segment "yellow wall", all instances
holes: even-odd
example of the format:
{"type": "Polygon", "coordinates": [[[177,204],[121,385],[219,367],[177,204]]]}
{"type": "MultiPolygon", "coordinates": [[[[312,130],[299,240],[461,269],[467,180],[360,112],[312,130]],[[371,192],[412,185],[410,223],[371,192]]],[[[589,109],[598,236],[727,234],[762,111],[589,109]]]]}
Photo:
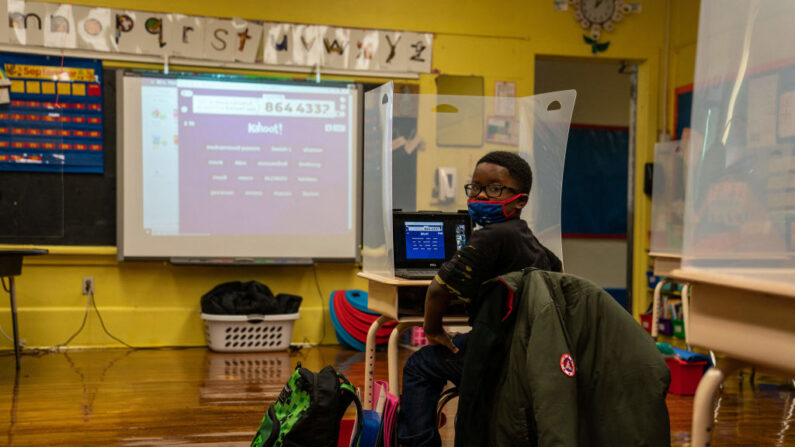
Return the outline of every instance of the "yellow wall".
{"type": "Polygon", "coordinates": [[[685,0],[677,0],[672,3],[672,31],[670,51],[670,69],[668,73],[669,85],[668,98],[668,131],[672,136],[675,126],[675,90],[680,87],[691,85],[694,80],[699,7],[699,3],[685,0]]]}
{"type": "MultiPolygon", "coordinates": [[[[236,279],[259,279],[277,292],[295,293],[305,297],[293,340],[319,342],[326,320],[325,342],[334,342],[333,329],[323,308],[332,289],[366,287],[356,276],[357,266],[349,264],[319,264],[317,269],[322,298],[316,290],[312,268],[239,268],[177,267],[158,262],[118,264],[112,247],[83,250],[62,249],[62,253],[28,261],[18,282],[21,334],[30,346],[50,346],[64,341],[79,326],[86,301],[79,291],[82,276],[93,276],[96,281],[96,297],[108,328],[118,337],[134,345],[199,345],[205,343],[198,314],[200,295],[219,282],[236,279]]],[[[354,0],[284,2],[254,0],[222,2],[203,0],[82,0],[80,4],[190,14],[370,28],[397,29],[435,33],[433,68],[445,74],[485,76],[486,95],[492,95],[495,81],[516,81],[518,96],[533,94],[535,56],[591,57],[590,48],[583,43],[583,32],[570,11],[556,12],[551,1],[500,0],[492,2],[469,0],[440,0],[432,2],[413,0],[383,2],[354,0]]],[[[642,13],[625,18],[612,33],[604,33],[604,38],[611,41],[610,49],[597,57],[633,61],[639,65],[637,148],[636,167],[638,173],[652,156],[653,146],[662,120],[660,108],[665,12],[665,1],[644,1],[642,13]]],[[[634,192],[639,199],[636,208],[635,239],[647,241],[649,202],[642,192],[642,182],[638,182],[634,192]]],[[[113,341],[103,336],[94,315],[83,334],[71,344],[79,346],[114,345],[113,341]]],[[[645,256],[642,245],[635,267],[636,300],[646,301],[638,292],[644,292],[645,256]]],[[[435,93],[434,75],[420,76],[421,93],[435,93]]],[[[10,320],[6,306],[0,310],[0,325],[10,330],[10,320]]],[[[0,339],[0,347],[10,347],[10,343],[0,339]]],[[[673,0],[675,4],[684,4],[687,0],[673,0]]],[[[635,310],[643,303],[635,302],[635,310]]]]}
{"type": "Polygon", "coordinates": [[[536,62],[536,80],[535,85],[536,93],[573,89],[577,91],[576,105],[572,118],[572,123],[599,126],[616,126],[625,127],[629,126],[630,94],[630,75],[619,73],[620,63],[612,60],[596,64],[591,60],[542,60],[536,62]]]}

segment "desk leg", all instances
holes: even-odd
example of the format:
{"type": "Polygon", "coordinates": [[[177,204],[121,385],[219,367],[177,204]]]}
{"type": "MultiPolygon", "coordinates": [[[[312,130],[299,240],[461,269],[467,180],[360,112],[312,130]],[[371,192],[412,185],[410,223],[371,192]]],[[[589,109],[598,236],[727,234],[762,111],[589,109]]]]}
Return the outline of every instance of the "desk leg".
{"type": "Polygon", "coordinates": [[[400,335],[407,329],[414,326],[422,325],[422,322],[404,322],[398,324],[391,333],[388,345],[388,370],[389,392],[394,395],[400,397],[399,370],[399,343],[400,335]]]}
{"type": "Polygon", "coordinates": [[[690,285],[686,283],[682,287],[681,294],[682,312],[683,326],[685,338],[685,342],[688,350],[692,350],[689,341],[689,329],[688,325],[689,317],[689,291],[690,285]]]}
{"type": "Polygon", "coordinates": [[[715,394],[727,376],[741,368],[744,364],[730,359],[726,359],[717,364],[706,372],[698,385],[694,399],[693,410],[693,417],[691,431],[691,447],[708,447],[711,442],[712,430],[714,422],[714,409],[713,409],[715,394]]]}
{"type": "Polygon", "coordinates": [[[381,326],[385,323],[391,320],[389,317],[381,316],[372,323],[367,334],[365,356],[366,354],[365,375],[365,389],[364,404],[363,408],[367,410],[372,410],[373,406],[374,372],[376,348],[376,335],[381,326]]]}
{"type": "Polygon", "coordinates": [[[14,349],[16,369],[19,370],[20,368],[19,337],[18,333],[17,306],[15,292],[15,285],[14,276],[9,277],[10,302],[12,322],[14,349]]]}
{"type": "Polygon", "coordinates": [[[655,287],[653,298],[652,316],[651,327],[651,335],[656,341],[658,334],[659,309],[661,298],[661,291],[663,287],[667,281],[663,280],[660,280],[655,287]]]}

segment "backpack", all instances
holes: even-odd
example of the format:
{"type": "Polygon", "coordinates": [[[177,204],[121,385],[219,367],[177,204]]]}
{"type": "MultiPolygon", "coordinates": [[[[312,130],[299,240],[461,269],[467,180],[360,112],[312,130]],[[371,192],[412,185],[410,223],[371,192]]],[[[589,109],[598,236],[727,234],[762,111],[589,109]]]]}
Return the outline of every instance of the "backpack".
{"type": "Polygon", "coordinates": [[[361,430],[362,418],[362,407],[351,383],[331,366],[327,366],[317,373],[301,367],[300,361],[274,404],[269,407],[252,442],[250,447],[279,447],[284,446],[337,447],[341,420],[351,402],[355,402],[357,413],[357,421],[351,445],[356,447],[361,430]]]}

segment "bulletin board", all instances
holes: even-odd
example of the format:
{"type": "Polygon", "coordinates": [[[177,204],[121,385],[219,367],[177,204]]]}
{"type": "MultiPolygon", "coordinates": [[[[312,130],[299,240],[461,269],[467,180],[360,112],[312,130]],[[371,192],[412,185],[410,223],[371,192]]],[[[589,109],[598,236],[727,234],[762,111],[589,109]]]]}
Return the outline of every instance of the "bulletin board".
{"type": "Polygon", "coordinates": [[[110,124],[102,128],[102,137],[96,139],[101,146],[101,168],[91,173],[65,171],[61,174],[24,171],[0,171],[0,217],[0,244],[20,244],[106,246],[116,246],[116,135],[114,114],[115,110],[115,77],[113,69],[98,72],[102,81],[101,111],[102,122],[110,124]]]}
{"type": "Polygon", "coordinates": [[[0,171],[33,172],[103,173],[102,63],[98,60],[6,53],[0,53],[0,65],[10,81],[10,104],[0,106],[0,171]]]}
{"type": "Polygon", "coordinates": [[[563,180],[561,223],[564,237],[583,237],[622,238],[626,236],[627,226],[627,197],[629,129],[625,127],[582,125],[572,124],[569,133],[563,180]]]}
{"type": "Polygon", "coordinates": [[[675,89],[674,126],[675,126],[673,138],[674,140],[681,139],[682,133],[684,129],[690,127],[692,109],[693,93],[693,84],[683,86],[675,89]]]}

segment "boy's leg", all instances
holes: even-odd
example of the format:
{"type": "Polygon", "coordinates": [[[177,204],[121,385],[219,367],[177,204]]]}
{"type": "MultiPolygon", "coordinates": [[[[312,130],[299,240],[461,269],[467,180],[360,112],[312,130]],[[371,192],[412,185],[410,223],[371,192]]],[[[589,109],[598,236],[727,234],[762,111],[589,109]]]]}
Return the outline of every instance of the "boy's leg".
{"type": "Polygon", "coordinates": [[[453,342],[459,349],[459,354],[454,354],[445,346],[427,346],[419,350],[409,357],[404,367],[398,426],[398,438],[400,446],[415,447],[441,447],[441,440],[436,425],[436,404],[447,381],[450,381],[457,385],[461,377],[467,334],[461,334],[454,337],[453,342]]]}

